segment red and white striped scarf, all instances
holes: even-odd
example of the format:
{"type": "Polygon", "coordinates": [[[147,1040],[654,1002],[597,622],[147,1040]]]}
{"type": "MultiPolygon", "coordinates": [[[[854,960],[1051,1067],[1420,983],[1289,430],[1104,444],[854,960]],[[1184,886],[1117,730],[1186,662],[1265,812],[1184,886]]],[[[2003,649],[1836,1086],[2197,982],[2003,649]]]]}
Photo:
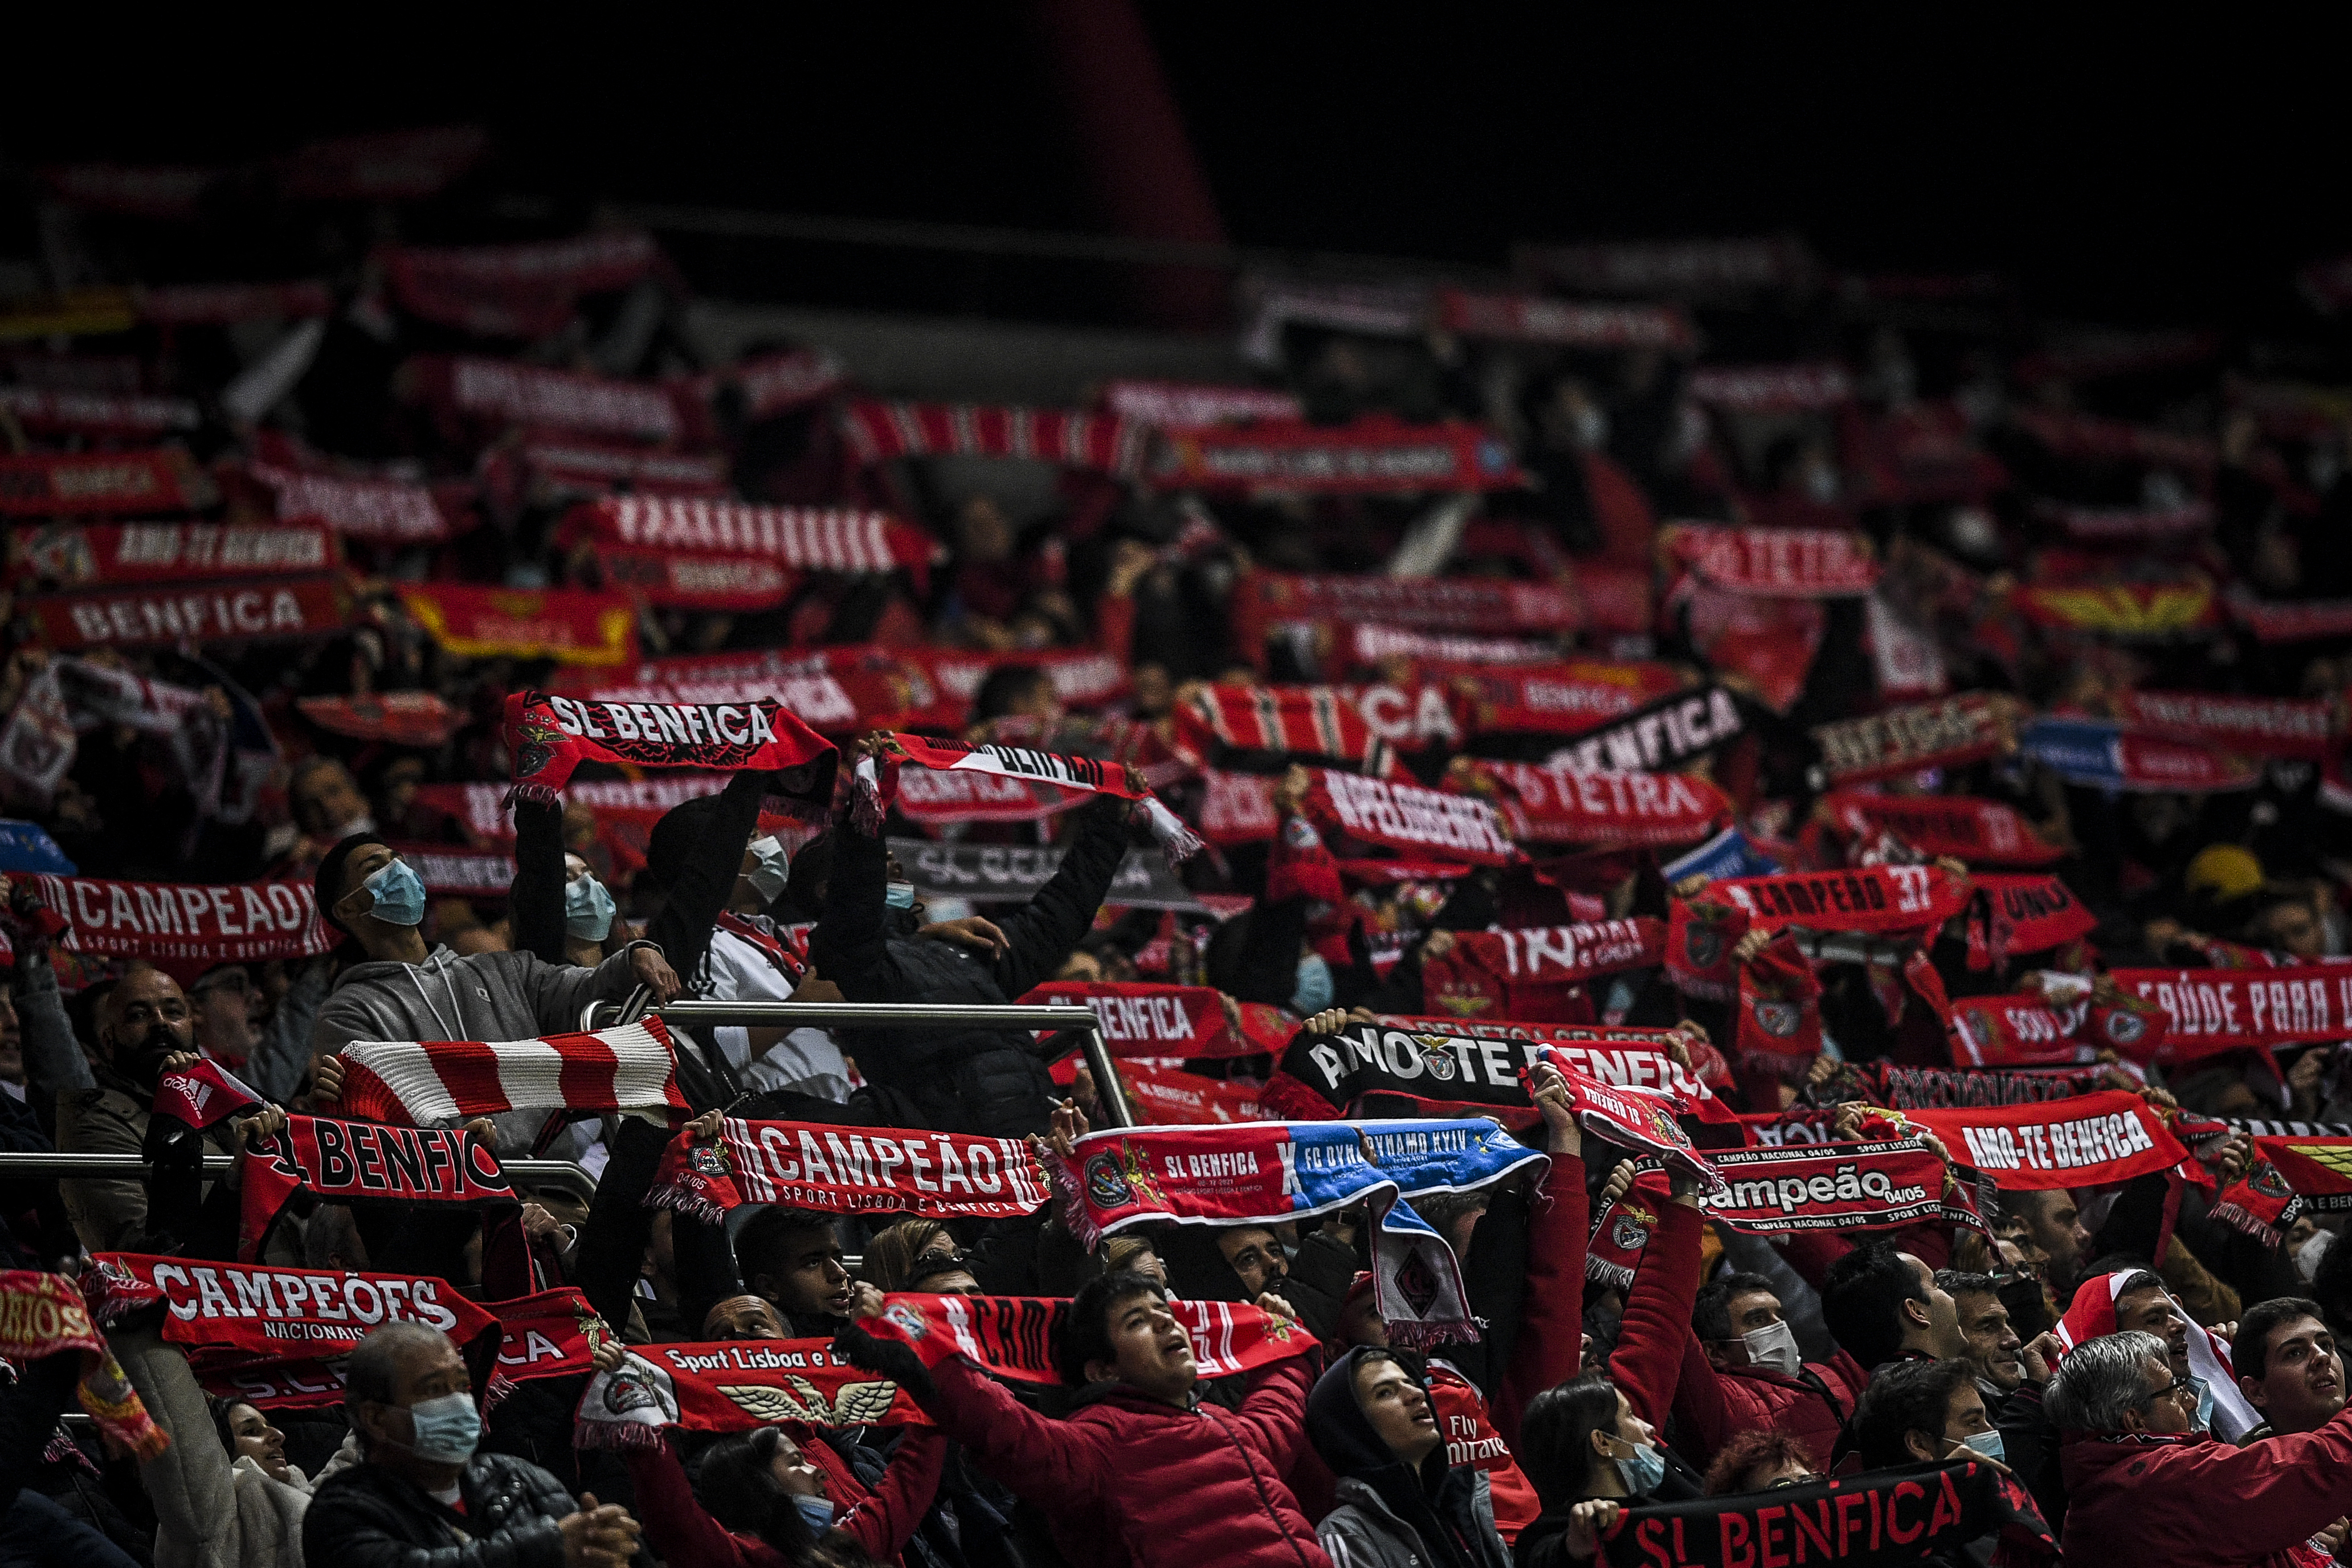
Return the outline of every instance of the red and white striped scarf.
{"type": "Polygon", "coordinates": [[[564,518],[559,535],[646,550],[761,558],[803,571],[881,572],[902,566],[925,574],[932,558],[933,542],[920,530],[880,511],[848,508],[760,506],[724,500],[630,496],[611,497],[577,506],[564,518]]]}
{"type": "Polygon", "coordinates": [[[676,1083],[674,1047],[660,1019],[652,1016],[620,1027],[505,1042],[353,1042],[341,1053],[345,1070],[340,1110],[350,1117],[410,1126],[513,1110],[607,1110],[646,1114],[660,1121],[662,1111],[689,1109],[676,1083]]]}
{"type": "Polygon", "coordinates": [[[897,458],[942,455],[1034,458],[1131,478],[1139,471],[1150,430],[1113,416],[1025,407],[858,400],[848,405],[843,417],[843,433],[860,465],[868,466],[897,458]]]}

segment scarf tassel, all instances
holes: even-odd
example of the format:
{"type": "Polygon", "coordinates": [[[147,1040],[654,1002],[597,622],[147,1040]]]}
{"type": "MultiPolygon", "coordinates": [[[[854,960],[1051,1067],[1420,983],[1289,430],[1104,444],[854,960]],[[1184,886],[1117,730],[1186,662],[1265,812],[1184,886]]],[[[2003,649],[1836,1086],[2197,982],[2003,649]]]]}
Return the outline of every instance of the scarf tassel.
{"type": "Polygon", "coordinates": [[[657,1451],[665,1446],[664,1427],[650,1426],[633,1421],[594,1421],[583,1419],[575,1421],[573,1440],[575,1448],[611,1451],[657,1451]]]}
{"type": "Polygon", "coordinates": [[[2283,1210],[2274,1223],[2265,1220],[2233,1201],[2225,1199],[2213,1205],[2209,1211],[2211,1217],[2228,1225],[2273,1248],[2283,1246],[2285,1227],[2291,1226],[2300,1212],[2301,1200],[2298,1196],[2283,1210]]]}

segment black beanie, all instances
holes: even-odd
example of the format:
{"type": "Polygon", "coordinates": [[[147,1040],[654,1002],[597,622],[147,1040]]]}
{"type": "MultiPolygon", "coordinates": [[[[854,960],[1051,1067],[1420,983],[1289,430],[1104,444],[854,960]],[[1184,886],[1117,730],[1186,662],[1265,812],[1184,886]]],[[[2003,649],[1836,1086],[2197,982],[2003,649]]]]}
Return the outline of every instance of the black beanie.
{"type": "Polygon", "coordinates": [[[351,934],[349,928],[330,912],[332,905],[341,897],[344,868],[351,856],[365,846],[378,844],[390,845],[376,834],[362,832],[348,836],[333,846],[320,861],[314,878],[314,897],[320,918],[339,931],[351,934]]]}
{"type": "Polygon", "coordinates": [[[649,834],[643,877],[664,890],[674,886],[696,844],[714,828],[723,807],[719,795],[693,797],[670,809],[658,819],[649,834]]]}

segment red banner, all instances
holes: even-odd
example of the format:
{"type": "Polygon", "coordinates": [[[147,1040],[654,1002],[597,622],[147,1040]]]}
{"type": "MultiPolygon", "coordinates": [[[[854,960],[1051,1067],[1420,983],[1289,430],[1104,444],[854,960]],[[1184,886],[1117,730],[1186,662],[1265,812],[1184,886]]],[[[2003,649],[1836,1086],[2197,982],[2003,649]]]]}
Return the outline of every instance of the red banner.
{"type": "Polygon", "coordinates": [[[448,539],[457,531],[428,486],[389,479],[304,472],[257,461],[247,466],[247,474],[275,495],[275,514],[281,522],[317,524],[348,537],[394,544],[436,542],[448,539]]]}
{"type": "Polygon", "coordinates": [[[1356,839],[1402,851],[1487,865],[1507,865],[1517,854],[1492,808],[1486,802],[1418,786],[1327,770],[1315,770],[1306,808],[1319,826],[1356,839]]]}
{"type": "Polygon", "coordinates": [[[1471,492],[1517,488],[1525,483],[1505,444],[1481,426],[1465,424],[1410,425],[1386,416],[1363,416],[1347,426],[1265,423],[1171,433],[1151,479],[1159,487],[1232,493],[1387,494],[1431,491],[1471,492]]]}
{"type": "Polygon", "coordinates": [[[1192,430],[1227,424],[1263,420],[1295,421],[1301,417],[1301,407],[1293,394],[1271,389],[1169,382],[1120,379],[1105,384],[1101,395],[1102,406],[1118,418],[1164,430],[1192,430]]]}
{"type": "Polygon", "coordinates": [[[38,578],[62,588],[261,576],[331,571],[341,563],[333,538],[321,528],[170,523],[60,525],[12,535],[12,578],[38,578]]]}
{"type": "Polygon", "coordinates": [[[1568,1023],[1591,1023],[1595,1015],[1585,988],[1594,977],[1662,963],[1664,956],[1666,923],[1646,916],[1589,924],[1454,933],[1451,949],[1440,957],[1423,958],[1423,977],[1426,1003],[1454,1017],[1568,1023]]]}
{"type": "Polygon", "coordinates": [[[1630,714],[1684,688],[1680,674],[1665,663],[1609,663],[1577,661],[1504,674],[1480,670],[1455,682],[1465,698],[1472,730],[1478,733],[1517,732],[1572,736],[1581,734],[1612,719],[1630,714]]]}
{"type": "Polygon", "coordinates": [[[572,664],[612,666],[634,663],[637,658],[635,611],[625,595],[560,589],[520,590],[445,583],[398,585],[397,590],[411,616],[446,650],[467,658],[551,658],[572,664]]]}
{"type": "Polygon", "coordinates": [[[2168,1038],[2155,1058],[2160,1062],[2185,1061],[2224,1050],[2308,1043],[2332,1043],[2352,1037],[2352,970],[2326,969],[2232,970],[2122,969],[2112,972],[2112,979],[2126,994],[2158,1005],[2169,1020],[2168,1038]]]}
{"type": "Polygon", "coordinates": [[[163,646],[180,643],[259,641],[328,637],[345,627],[347,614],[341,579],[331,575],[289,578],[268,584],[226,584],[205,588],[159,587],[145,591],[99,591],[26,597],[18,602],[18,610],[34,623],[39,642],[55,649],[163,646]]]}
{"type": "Polygon", "coordinates": [[[2117,717],[2137,731],[2242,753],[2280,757],[2321,758],[2326,755],[2342,730],[2337,703],[2215,693],[2130,691],[2117,697],[2117,717]]]}
{"type": "Polygon", "coordinates": [[[173,447],[144,451],[0,456],[0,516],[25,517],[144,514],[201,510],[218,501],[217,489],[184,450],[173,447]]]}
{"type": "Polygon", "coordinates": [[[1139,470],[1148,431],[1110,416],[1014,406],[862,401],[853,401],[844,413],[843,432],[854,457],[865,466],[903,457],[957,456],[1028,458],[1131,478],[1139,470]]]}
{"type": "Polygon", "coordinates": [[[310,883],[291,881],[206,885],[132,882],[38,875],[44,904],[69,923],[66,946],[97,956],[247,963],[320,956],[331,950],[335,939],[318,919],[310,883]]]}
{"type": "Polygon", "coordinates": [[[586,235],[573,239],[505,246],[441,248],[391,246],[379,253],[392,293],[404,308],[427,321],[484,336],[538,338],[559,330],[571,318],[582,295],[619,289],[654,273],[663,261],[653,237],[639,230],[586,235]]]}
{"type": "Polygon", "coordinates": [[[2189,1157],[2153,1107],[2137,1095],[2123,1091],[2104,1092],[2016,1107],[1906,1110],[1901,1117],[1929,1129],[1944,1141],[1956,1163],[1973,1167],[2005,1190],[2036,1190],[2106,1185],[2171,1169],[2189,1157]]]}
{"type": "Polygon", "coordinates": [[[1850,835],[1865,836],[1885,830],[1929,857],[1951,856],[1966,861],[2032,865],[2044,864],[2061,858],[2064,851],[2045,842],[2021,813],[1999,802],[1966,797],[1933,795],[1889,795],[1843,790],[1827,796],[1823,803],[1835,825],[1850,835]]]}
{"type": "Polygon", "coordinates": [[[578,431],[618,438],[675,441],[680,433],[680,418],[671,396],[661,388],[499,360],[463,357],[423,356],[410,363],[418,395],[461,420],[497,428],[514,426],[578,431]]]}
{"type": "Polygon", "coordinates": [[[565,516],[559,539],[586,538],[635,551],[758,558],[803,571],[882,572],[901,567],[927,570],[937,546],[928,533],[880,511],[842,508],[756,506],[730,501],[625,496],[583,504],[565,516]]]}
{"type": "Polygon", "coordinates": [[[1914,931],[1938,925],[1966,907],[1968,893],[1942,868],[1930,866],[1876,866],[1846,869],[1717,879],[1709,883],[1705,895],[1745,912],[1751,929],[1773,930],[1785,925],[1801,925],[1809,929],[1884,933],[1914,931]]]}
{"type": "Polygon", "coordinates": [[[0,387],[0,406],[26,428],[40,433],[152,439],[200,427],[203,419],[196,405],[185,399],[20,386],[0,387]]]}
{"type": "Polygon", "coordinates": [[[1955,766],[1991,756],[2013,746],[2020,710],[2015,700],[2002,694],[1966,693],[1939,702],[1904,708],[1815,728],[1811,732],[1822,751],[1823,772],[1834,782],[1850,783],[1926,768],[1955,766]]]}
{"type": "Polygon", "coordinates": [[[1712,586],[1740,594],[1811,598],[1864,595],[1874,586],[1880,571],[1865,535],[1852,531],[1822,529],[1736,528],[1678,523],[1665,530],[1666,544],[1686,566],[1712,586]]]}
{"type": "Polygon", "coordinates": [[[1646,348],[1683,353],[1696,346],[1696,332],[1686,312],[1672,306],[1574,302],[1535,294],[1475,294],[1444,287],[1436,294],[1436,321],[1441,329],[1465,337],[1605,351],[1646,348]]]}
{"type": "Polygon", "coordinates": [[[1710,782],[1679,773],[1586,772],[1515,763],[1464,759],[1456,768],[1496,790],[1497,809],[1515,839],[1612,847],[1658,847],[1686,844],[1707,836],[1730,816],[1730,802],[1710,782]]]}

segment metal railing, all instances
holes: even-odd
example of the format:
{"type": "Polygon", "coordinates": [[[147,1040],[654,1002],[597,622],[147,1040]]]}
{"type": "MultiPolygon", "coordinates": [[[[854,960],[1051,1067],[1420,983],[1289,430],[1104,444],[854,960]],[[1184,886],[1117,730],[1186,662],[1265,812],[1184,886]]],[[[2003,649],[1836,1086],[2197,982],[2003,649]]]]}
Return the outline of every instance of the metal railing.
{"type": "Polygon", "coordinates": [[[1102,1037],[1098,1016],[1088,1007],[1071,1005],[973,1005],[905,1003],[831,1003],[680,1001],[650,1009],[667,1024],[720,1026],[799,1026],[923,1028],[984,1027],[1057,1031],[1039,1047],[1047,1059],[1056,1059],[1074,1045],[1083,1053],[1094,1081],[1105,1127],[1129,1127],[1137,1124],[1114,1061],[1102,1037]]]}

